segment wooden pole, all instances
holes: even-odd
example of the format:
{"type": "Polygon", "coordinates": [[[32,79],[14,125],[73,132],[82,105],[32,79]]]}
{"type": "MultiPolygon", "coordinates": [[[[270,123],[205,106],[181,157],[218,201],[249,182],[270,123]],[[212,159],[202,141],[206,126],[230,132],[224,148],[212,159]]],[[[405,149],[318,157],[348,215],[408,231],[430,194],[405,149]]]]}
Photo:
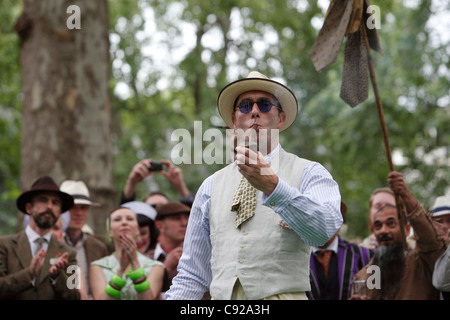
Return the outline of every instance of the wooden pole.
{"type": "MultiPolygon", "coordinates": [[[[371,54],[371,50],[365,26],[363,27],[364,33],[363,37],[364,37],[367,50],[368,54],[368,59],[369,71],[375,97],[377,110],[381,128],[381,130],[385,147],[387,159],[390,171],[394,171],[394,167],[392,159],[391,150],[388,136],[387,129],[385,122],[383,109],[381,101],[375,74],[374,66],[371,54]]],[[[407,250],[408,246],[406,240],[405,230],[404,228],[403,207],[400,202],[400,198],[398,194],[394,193],[396,204],[398,217],[402,238],[402,242],[404,250],[407,250]]]]}

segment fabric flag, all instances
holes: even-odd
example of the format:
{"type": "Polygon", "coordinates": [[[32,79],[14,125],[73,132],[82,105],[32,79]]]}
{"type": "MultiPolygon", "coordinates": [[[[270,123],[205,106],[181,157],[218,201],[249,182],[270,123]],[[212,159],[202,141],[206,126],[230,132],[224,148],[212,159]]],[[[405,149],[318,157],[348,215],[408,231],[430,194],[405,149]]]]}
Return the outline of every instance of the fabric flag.
{"type": "Polygon", "coordinates": [[[309,54],[317,71],[320,71],[336,60],[338,54],[345,36],[347,36],[344,59],[343,77],[342,81],[340,97],[353,108],[367,99],[368,95],[368,70],[369,66],[367,42],[370,48],[382,54],[382,52],[378,37],[377,30],[371,24],[369,28],[367,22],[372,14],[367,13],[370,6],[369,0],[331,0],[330,5],[327,11],[324,23],[312,48],[309,54]]]}

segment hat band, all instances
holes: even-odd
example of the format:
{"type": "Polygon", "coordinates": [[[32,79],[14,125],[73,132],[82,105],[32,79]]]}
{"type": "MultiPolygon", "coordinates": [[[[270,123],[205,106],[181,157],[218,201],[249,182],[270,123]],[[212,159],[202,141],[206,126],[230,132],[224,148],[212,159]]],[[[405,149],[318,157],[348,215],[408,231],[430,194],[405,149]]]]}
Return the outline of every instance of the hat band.
{"type": "Polygon", "coordinates": [[[450,207],[448,206],[444,206],[442,207],[438,207],[433,209],[432,212],[433,213],[446,210],[450,210],[450,207]]]}
{"type": "Polygon", "coordinates": [[[87,196],[83,195],[73,195],[71,196],[75,199],[79,199],[90,200],[87,196]]]}

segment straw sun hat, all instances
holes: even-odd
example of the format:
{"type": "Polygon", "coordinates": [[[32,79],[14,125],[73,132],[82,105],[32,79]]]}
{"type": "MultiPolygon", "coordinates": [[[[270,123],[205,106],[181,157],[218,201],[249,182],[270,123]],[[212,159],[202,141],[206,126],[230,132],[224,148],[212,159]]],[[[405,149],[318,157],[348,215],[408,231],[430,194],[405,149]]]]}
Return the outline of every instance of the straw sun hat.
{"type": "Polygon", "coordinates": [[[233,129],[232,116],[236,99],[243,93],[251,91],[262,91],[270,93],[277,98],[281,105],[282,109],[286,115],[286,119],[279,131],[287,129],[294,121],[297,115],[298,109],[298,103],[292,91],[281,83],[270,79],[266,76],[256,71],[251,71],[247,77],[233,82],[224,87],[220,93],[217,102],[219,113],[227,125],[233,129]]]}

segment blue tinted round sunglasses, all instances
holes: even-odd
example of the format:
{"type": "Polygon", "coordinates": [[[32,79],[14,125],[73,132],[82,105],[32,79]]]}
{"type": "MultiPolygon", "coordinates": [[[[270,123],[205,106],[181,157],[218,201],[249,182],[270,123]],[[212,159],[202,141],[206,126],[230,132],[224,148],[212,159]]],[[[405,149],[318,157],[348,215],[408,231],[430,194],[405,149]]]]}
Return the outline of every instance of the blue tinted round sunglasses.
{"type": "Polygon", "coordinates": [[[262,98],[255,101],[249,99],[243,100],[242,100],[237,107],[238,107],[241,112],[245,114],[249,113],[252,109],[255,102],[262,113],[268,113],[274,105],[275,106],[281,110],[281,108],[276,104],[267,99],[263,98],[262,98]]]}

